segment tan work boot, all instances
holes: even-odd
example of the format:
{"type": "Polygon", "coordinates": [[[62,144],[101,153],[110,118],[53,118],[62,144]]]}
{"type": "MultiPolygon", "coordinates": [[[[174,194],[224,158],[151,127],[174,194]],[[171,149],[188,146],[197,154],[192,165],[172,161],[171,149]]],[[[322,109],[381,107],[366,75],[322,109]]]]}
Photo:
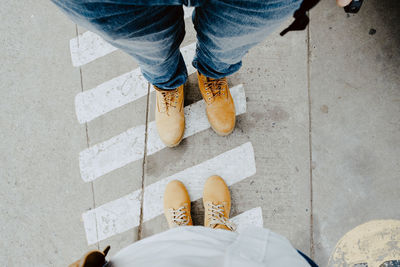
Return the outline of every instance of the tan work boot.
{"type": "Polygon", "coordinates": [[[183,137],[185,125],[184,112],[184,100],[183,85],[173,90],[164,90],[160,89],[155,86],[154,87],[156,90],[156,102],[155,119],[157,128],[160,138],[165,145],[169,147],[173,147],[179,144],[183,137]]]}
{"type": "Polygon", "coordinates": [[[204,226],[217,229],[224,229],[234,231],[236,227],[233,223],[229,221],[229,217],[231,208],[231,202],[230,193],[228,188],[224,180],[220,177],[215,175],[208,178],[205,184],[203,194],[203,203],[205,210],[204,222],[204,226]]]}
{"type": "Polygon", "coordinates": [[[165,189],[164,198],[164,213],[167,220],[170,228],[181,226],[193,225],[192,219],[190,214],[191,206],[190,198],[187,191],[185,187],[179,180],[174,180],[169,182],[165,189]]]}
{"type": "Polygon", "coordinates": [[[236,117],[234,104],[233,99],[230,93],[226,77],[225,78],[215,79],[209,78],[205,76],[198,72],[198,82],[200,91],[206,103],[206,113],[211,126],[216,133],[221,136],[227,136],[234,130],[236,117]]]}

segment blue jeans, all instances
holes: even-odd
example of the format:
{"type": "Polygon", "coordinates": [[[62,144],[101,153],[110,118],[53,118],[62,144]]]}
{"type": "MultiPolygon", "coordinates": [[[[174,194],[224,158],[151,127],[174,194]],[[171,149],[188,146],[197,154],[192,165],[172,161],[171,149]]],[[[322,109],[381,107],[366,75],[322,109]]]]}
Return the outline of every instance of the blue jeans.
{"type": "Polygon", "coordinates": [[[124,51],[133,57],[138,62],[144,76],[149,82],[162,89],[174,89],[186,82],[187,76],[187,70],[182,56],[179,47],[185,35],[185,31],[182,5],[196,6],[192,18],[197,34],[196,54],[192,64],[199,72],[208,77],[215,78],[221,78],[232,74],[240,69],[243,57],[249,49],[262,41],[301,5],[301,0],[160,0],[156,1],[152,0],[51,0],[58,6],[76,23],[92,31],[97,33],[114,46],[124,51]]]}

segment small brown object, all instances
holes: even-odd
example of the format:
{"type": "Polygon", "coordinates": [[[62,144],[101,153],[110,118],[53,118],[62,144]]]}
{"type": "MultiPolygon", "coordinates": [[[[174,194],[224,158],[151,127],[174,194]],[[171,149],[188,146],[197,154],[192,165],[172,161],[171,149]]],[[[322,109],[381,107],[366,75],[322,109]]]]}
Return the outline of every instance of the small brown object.
{"type": "Polygon", "coordinates": [[[88,252],[80,259],[68,266],[71,267],[103,267],[106,262],[106,254],[107,256],[109,249],[110,251],[110,246],[108,246],[102,251],[104,252],[97,250],[93,250],[88,252]]]}

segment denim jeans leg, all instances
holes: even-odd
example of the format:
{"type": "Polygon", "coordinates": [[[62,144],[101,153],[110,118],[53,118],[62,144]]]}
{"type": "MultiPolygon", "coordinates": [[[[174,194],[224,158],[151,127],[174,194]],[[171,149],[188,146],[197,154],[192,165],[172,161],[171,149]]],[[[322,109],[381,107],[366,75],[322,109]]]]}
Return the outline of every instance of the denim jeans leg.
{"type": "Polygon", "coordinates": [[[267,1],[251,0],[205,0],[203,4],[196,8],[192,18],[197,32],[197,38],[196,55],[192,65],[201,73],[206,76],[213,78],[221,78],[232,74],[240,69],[243,56],[247,53],[249,49],[262,41],[286,19],[294,13],[300,6],[302,0],[271,0],[267,1]]]}
{"type": "Polygon", "coordinates": [[[181,5],[169,6],[140,6],[128,4],[97,1],[95,2],[87,0],[51,0],[58,6],[74,21],[78,24],[98,34],[114,46],[124,51],[130,55],[138,62],[144,77],[151,83],[162,89],[174,89],[185,83],[187,76],[187,70],[182,56],[179,50],[179,47],[184,37],[185,33],[183,13],[183,9],[181,5]]]}

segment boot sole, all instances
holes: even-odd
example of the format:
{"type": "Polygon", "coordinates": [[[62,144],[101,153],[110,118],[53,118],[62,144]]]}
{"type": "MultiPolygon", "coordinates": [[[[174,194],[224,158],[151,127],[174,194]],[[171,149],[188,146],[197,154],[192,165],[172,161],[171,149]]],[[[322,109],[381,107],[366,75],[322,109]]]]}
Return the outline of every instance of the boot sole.
{"type": "Polygon", "coordinates": [[[211,125],[211,127],[216,134],[222,137],[224,137],[230,135],[234,130],[235,128],[235,124],[232,130],[231,131],[227,133],[223,133],[218,131],[211,125]]]}
{"type": "Polygon", "coordinates": [[[168,145],[164,143],[168,148],[172,148],[176,147],[180,144],[183,139],[182,137],[179,141],[180,142],[175,143],[177,144],[168,145]]]}
{"type": "MultiPolygon", "coordinates": [[[[208,120],[210,124],[211,127],[216,134],[222,137],[224,137],[229,135],[234,131],[236,124],[236,118],[232,129],[232,130],[227,133],[220,132],[216,130],[210,122],[209,120],[208,120]]],[[[207,113],[207,117],[208,119],[208,115],[207,113]]]]}
{"type": "Polygon", "coordinates": [[[186,131],[183,131],[181,136],[178,142],[174,144],[168,145],[163,142],[167,147],[172,148],[176,147],[180,144],[183,139],[184,133],[186,131]]]}

